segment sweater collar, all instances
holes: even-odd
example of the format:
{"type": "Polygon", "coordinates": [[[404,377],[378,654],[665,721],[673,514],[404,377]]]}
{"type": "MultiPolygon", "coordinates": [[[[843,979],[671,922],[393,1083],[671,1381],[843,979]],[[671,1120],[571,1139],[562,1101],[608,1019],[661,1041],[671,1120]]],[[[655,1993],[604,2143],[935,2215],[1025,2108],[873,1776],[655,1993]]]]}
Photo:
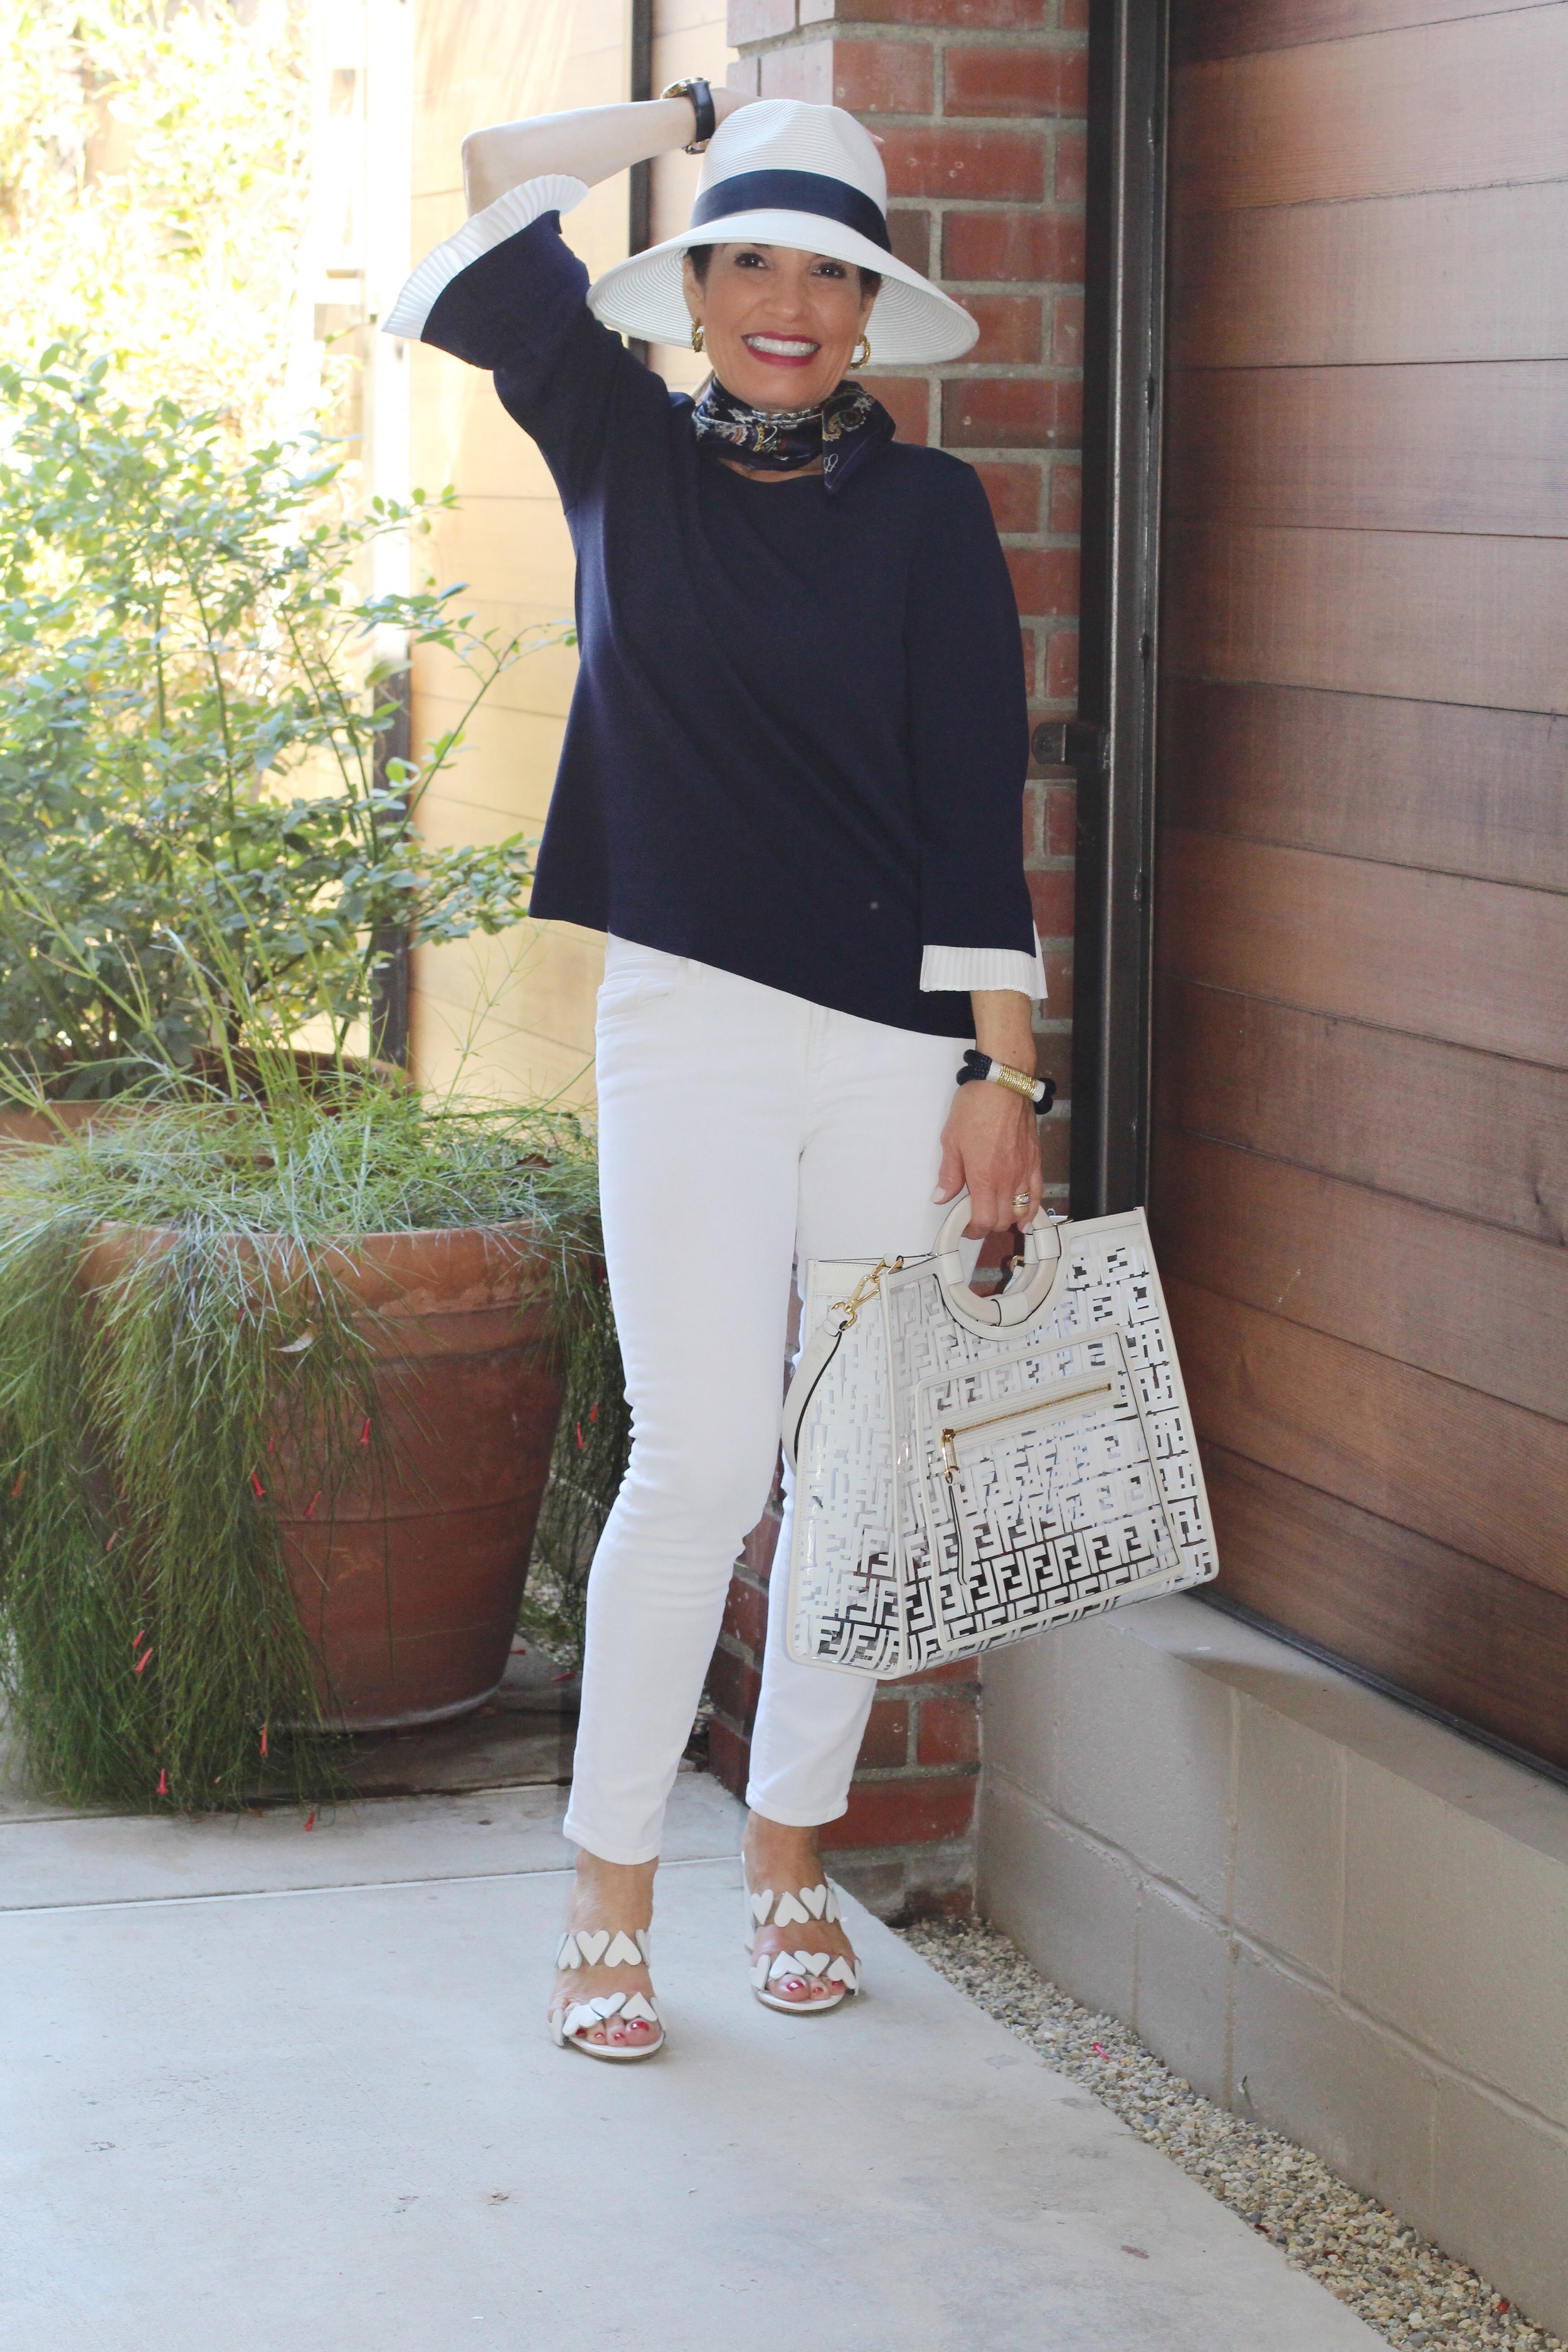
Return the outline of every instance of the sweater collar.
{"type": "Polygon", "coordinates": [[[756,409],[738,400],[712,377],[693,410],[693,424],[700,447],[706,446],[712,454],[742,456],[750,465],[773,470],[794,471],[822,459],[824,490],[837,496],[856,470],[895,434],[893,417],[863,386],[844,381],[819,405],[795,410],[756,409]]]}

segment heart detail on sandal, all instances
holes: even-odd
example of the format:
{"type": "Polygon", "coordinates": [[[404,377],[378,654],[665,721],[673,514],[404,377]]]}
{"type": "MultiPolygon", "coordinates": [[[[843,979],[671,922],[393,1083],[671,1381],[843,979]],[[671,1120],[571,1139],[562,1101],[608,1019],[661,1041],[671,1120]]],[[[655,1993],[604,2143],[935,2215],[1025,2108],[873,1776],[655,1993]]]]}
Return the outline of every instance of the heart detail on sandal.
{"type": "Polygon", "coordinates": [[[796,1974],[805,1977],[825,1975],[828,1966],[829,1956],[826,1952],[816,1953],[798,1950],[795,1952],[780,1952],[774,1956],[769,1972],[769,1981],[796,1974]]]}
{"type": "MultiPolygon", "coordinates": [[[[647,1993],[616,1991],[570,2002],[563,2011],[552,2010],[548,2017],[551,2038],[557,2047],[571,2047],[595,2058],[628,2061],[650,2056],[664,2045],[665,2037],[656,2004],[647,1993]],[[652,2027],[654,2033],[630,2037],[618,2030],[597,2040],[588,2038],[598,2028],[618,2019],[620,2027],[652,2027]]],[[[557,1955],[557,1967],[573,1972],[600,1963],[611,1969],[626,1965],[646,1965],[649,1957],[650,1933],[641,1927],[631,1931],[601,1927],[563,1933],[557,1955]]]]}
{"type": "Polygon", "coordinates": [[[827,1950],[789,1949],[756,1956],[756,1930],[770,1925],[784,1927],[837,1923],[842,1913],[831,1885],[824,1878],[816,1885],[775,1895],[771,1889],[745,1892],[746,1939],[752,1952],[751,1984],[760,2001],[771,2008],[805,2015],[831,2009],[859,1990],[859,1969],[853,1955],[832,1956],[827,1950]],[[806,1995],[804,1987],[786,1997],[769,1989],[790,1977],[817,1979],[817,1992],[806,1995]]]}

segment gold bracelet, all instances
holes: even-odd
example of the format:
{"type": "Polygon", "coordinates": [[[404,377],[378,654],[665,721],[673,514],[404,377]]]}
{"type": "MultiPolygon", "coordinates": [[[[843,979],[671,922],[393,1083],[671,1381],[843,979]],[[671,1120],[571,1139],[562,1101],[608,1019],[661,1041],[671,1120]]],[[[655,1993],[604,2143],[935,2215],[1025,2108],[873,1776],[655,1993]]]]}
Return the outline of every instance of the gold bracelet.
{"type": "Polygon", "coordinates": [[[1037,1111],[1042,1116],[1052,1108],[1057,1087],[1054,1078],[1032,1076],[1021,1070],[1003,1064],[976,1048],[965,1049],[957,1078],[959,1087],[978,1080],[993,1081],[1030,1100],[1037,1111]]]}

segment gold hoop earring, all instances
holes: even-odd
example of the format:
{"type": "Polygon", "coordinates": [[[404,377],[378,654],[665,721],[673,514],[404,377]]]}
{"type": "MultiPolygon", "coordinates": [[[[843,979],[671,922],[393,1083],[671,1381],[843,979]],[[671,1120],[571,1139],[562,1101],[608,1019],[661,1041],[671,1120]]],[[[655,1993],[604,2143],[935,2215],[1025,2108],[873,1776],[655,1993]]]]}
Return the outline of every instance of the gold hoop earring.
{"type": "Polygon", "coordinates": [[[693,321],[690,339],[692,351],[700,355],[704,350],[704,330],[701,321],[693,321]]]}
{"type": "Polygon", "coordinates": [[[868,336],[863,332],[860,339],[860,346],[857,353],[851,360],[850,364],[852,368],[858,370],[864,367],[868,362],[871,356],[871,348],[868,336]]]}

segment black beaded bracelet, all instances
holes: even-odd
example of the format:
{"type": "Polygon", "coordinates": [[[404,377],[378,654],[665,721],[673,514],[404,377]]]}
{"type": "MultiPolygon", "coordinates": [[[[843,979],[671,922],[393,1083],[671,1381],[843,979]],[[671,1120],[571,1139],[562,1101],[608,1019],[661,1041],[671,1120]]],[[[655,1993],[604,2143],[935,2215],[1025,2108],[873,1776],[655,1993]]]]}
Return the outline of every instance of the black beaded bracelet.
{"type": "MultiPolygon", "coordinates": [[[[1024,1073],[1010,1071],[1008,1078],[1001,1081],[1011,1090],[1032,1099],[1037,1115],[1044,1116],[1052,1108],[1056,1094],[1056,1080],[1047,1075],[1029,1081],[1024,1073]]],[[[965,1049],[956,1080],[958,1085],[989,1079],[993,1067],[1003,1068],[1008,1066],[994,1064],[993,1058],[974,1048],[965,1049]]]]}

